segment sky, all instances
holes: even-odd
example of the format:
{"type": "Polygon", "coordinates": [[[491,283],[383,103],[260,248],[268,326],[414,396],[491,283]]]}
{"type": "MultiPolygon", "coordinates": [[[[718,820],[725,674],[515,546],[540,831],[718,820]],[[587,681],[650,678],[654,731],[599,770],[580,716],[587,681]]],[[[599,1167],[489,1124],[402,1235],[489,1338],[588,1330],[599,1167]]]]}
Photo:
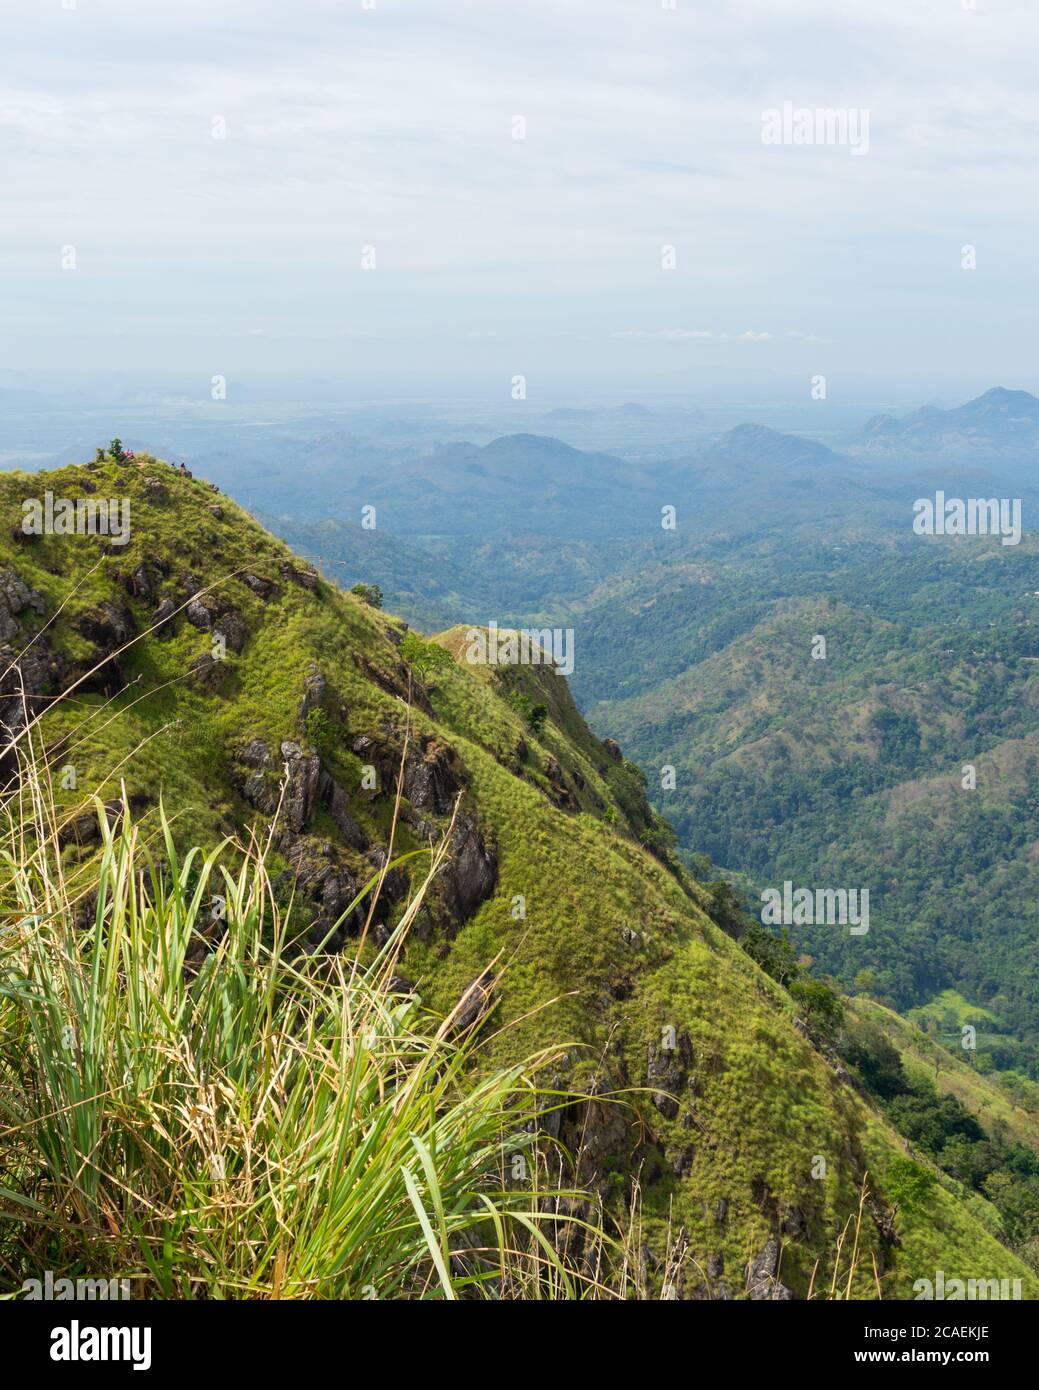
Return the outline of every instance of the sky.
{"type": "Polygon", "coordinates": [[[176,0],[0,0],[0,370],[131,371],[211,377],[256,372],[339,375],[405,382],[424,373],[485,374],[507,394],[519,374],[532,394],[561,372],[643,383],[694,380],[699,372],[783,373],[800,382],[900,375],[1039,389],[1035,342],[1039,7],[1028,0],[686,0],[176,0]],[[868,150],[832,143],[765,143],[765,112],[838,109],[868,130],[868,150]]]}

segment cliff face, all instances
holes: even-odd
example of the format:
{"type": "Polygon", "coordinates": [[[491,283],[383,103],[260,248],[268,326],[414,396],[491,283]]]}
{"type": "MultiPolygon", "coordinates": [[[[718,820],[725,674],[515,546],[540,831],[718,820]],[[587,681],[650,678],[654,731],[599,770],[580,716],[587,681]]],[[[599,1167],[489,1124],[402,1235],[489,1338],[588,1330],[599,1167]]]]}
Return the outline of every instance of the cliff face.
{"type": "MultiPolygon", "coordinates": [[[[669,861],[667,832],[648,807],[639,771],[587,729],[562,678],[549,667],[481,668],[466,661],[463,630],[426,642],[361,599],[341,592],[208,484],[151,459],[0,477],[0,719],[13,736],[39,713],[70,872],[90,864],[97,824],[83,798],[118,802],[121,784],[145,823],[162,801],[182,842],[213,845],[222,834],[271,833],[282,888],[295,892],[315,941],[328,934],[358,890],[385,863],[399,778],[401,807],[393,853],[420,850],[447,834],[452,852],[412,933],[401,968],[429,1002],[446,1009],[475,983],[478,1005],[523,1021],[495,1046],[518,1053],[547,1040],[573,1042],[560,1084],[588,1095],[557,1118],[579,1174],[625,1223],[635,1180],[646,1286],[671,1282],[680,1298],[801,1296],[829,1286],[839,1237],[867,1182],[859,1296],[885,1295],[910,1297],[913,1279],[947,1275],[1022,1278],[1030,1290],[1030,1274],[990,1233],[986,1211],[939,1184],[922,1210],[894,1212],[888,1178],[905,1145],[798,1026],[793,1001],[711,919],[707,894],[669,861]],[[23,532],[24,501],[129,498],[129,537],[23,532]]],[[[387,875],[379,901],[375,935],[394,925],[425,857],[387,875]]],[[[332,945],[350,951],[360,925],[357,915],[339,924],[332,945]]]]}

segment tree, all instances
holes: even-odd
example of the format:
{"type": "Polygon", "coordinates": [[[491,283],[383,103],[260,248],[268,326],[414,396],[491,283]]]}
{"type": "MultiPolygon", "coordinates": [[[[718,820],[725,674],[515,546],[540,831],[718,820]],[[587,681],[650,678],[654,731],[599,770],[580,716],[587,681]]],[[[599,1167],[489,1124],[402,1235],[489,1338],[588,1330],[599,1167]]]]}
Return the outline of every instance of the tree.
{"type": "Polygon", "coordinates": [[[125,456],[121,440],[117,437],[112,439],[108,448],[108,452],[113,459],[117,462],[122,462],[125,456]]]}
{"type": "Polygon", "coordinates": [[[383,594],[381,588],[377,585],[360,582],[351,587],[350,592],[369,605],[377,609],[381,609],[383,605],[383,594]]]}
{"type": "Polygon", "coordinates": [[[439,672],[453,668],[455,663],[449,652],[436,643],[426,642],[410,631],[404,636],[401,646],[401,655],[417,677],[423,682],[427,682],[439,672]]]}
{"type": "Polygon", "coordinates": [[[892,1161],[885,1185],[887,1194],[897,1206],[905,1210],[914,1210],[925,1204],[936,1184],[936,1175],[908,1157],[898,1156],[892,1161]]]}
{"type": "Polygon", "coordinates": [[[527,717],[528,726],[535,735],[541,735],[548,715],[547,707],[542,703],[533,704],[527,717]]]}

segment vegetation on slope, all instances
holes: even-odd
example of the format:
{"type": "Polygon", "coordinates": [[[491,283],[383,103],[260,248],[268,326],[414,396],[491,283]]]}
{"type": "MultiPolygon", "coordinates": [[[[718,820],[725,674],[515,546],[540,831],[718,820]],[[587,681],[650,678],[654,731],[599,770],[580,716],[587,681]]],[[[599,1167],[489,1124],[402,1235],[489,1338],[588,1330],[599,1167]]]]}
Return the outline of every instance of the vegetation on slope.
{"type": "Polygon", "coordinates": [[[558,1137],[573,1159],[571,1178],[623,1228],[640,1230],[639,1292],[672,1288],[681,1298],[802,1296],[832,1287],[859,1296],[903,1296],[937,1269],[1031,1280],[1026,1268],[998,1239],[999,1220],[981,1198],[970,1205],[941,1180],[906,1204],[904,1141],[798,1023],[799,1003],[716,924],[717,899],[673,864],[636,773],[616,749],[589,734],[554,670],[489,673],[418,650],[399,621],[328,584],[207,485],[147,459],[140,467],[106,459],[86,468],[0,478],[0,507],[15,527],[23,498],[49,488],[57,495],[130,495],[134,537],[123,552],[92,536],[1,539],[9,619],[1,716],[10,732],[37,718],[62,822],[61,864],[83,924],[97,919],[97,821],[83,789],[118,798],[122,779],[143,835],[159,834],[159,797],[170,807],[174,847],[215,846],[225,834],[269,839],[273,897],[301,912],[310,950],[327,943],[367,967],[414,900],[416,858],[389,870],[390,828],[399,825],[394,853],[420,852],[447,835],[448,853],[413,918],[399,973],[426,1006],[447,1017],[463,998],[498,1011],[488,1065],[508,1068],[555,1042],[569,1045],[548,1081],[578,1098],[558,1112],[558,1137]],[[368,933],[354,898],[377,868],[381,901],[368,933]],[[855,1270],[841,1236],[867,1191],[855,1270]],[[540,703],[546,716],[533,728],[528,714],[540,703]]]}

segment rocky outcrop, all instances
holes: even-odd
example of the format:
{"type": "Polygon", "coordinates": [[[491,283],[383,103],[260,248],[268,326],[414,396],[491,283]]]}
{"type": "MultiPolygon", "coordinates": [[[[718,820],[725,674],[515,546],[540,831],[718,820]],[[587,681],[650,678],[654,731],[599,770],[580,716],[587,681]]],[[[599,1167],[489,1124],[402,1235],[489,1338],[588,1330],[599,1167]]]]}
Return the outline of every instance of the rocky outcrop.
{"type": "Polygon", "coordinates": [[[18,765],[17,750],[14,744],[32,719],[56,696],[68,686],[70,671],[65,659],[44,640],[38,639],[23,653],[10,646],[0,646],[0,785],[6,785],[16,773],[18,765]]]}
{"type": "Polygon", "coordinates": [[[284,828],[295,835],[301,832],[309,822],[313,813],[321,774],[320,759],[314,755],[305,755],[299,744],[289,740],[280,743],[280,759],[274,756],[265,741],[255,738],[237,752],[237,761],[249,770],[244,776],[239,773],[236,779],[243,797],[263,814],[274,815],[281,803],[281,821],[284,828]],[[285,782],[284,796],[281,788],[285,782]]]}
{"type": "Polygon", "coordinates": [[[246,637],[246,631],[244,623],[236,611],[228,607],[220,613],[213,626],[213,632],[214,638],[222,638],[227,648],[235,652],[240,652],[244,645],[246,637]]]}
{"type": "Polygon", "coordinates": [[[133,616],[126,608],[104,600],[80,616],[76,623],[77,630],[90,641],[94,643],[105,653],[113,652],[130,641],[136,632],[133,616]]]}
{"type": "Polygon", "coordinates": [[[122,583],[132,598],[141,602],[153,602],[155,598],[155,586],[148,566],[145,562],[141,562],[128,573],[124,573],[121,577],[122,583]]]}
{"type": "Polygon", "coordinates": [[[358,891],[358,883],[347,866],[342,863],[331,843],[307,837],[283,836],[282,849],[290,866],[297,889],[317,905],[318,912],[310,933],[311,941],[316,944],[324,939],[334,927],[334,934],[328,938],[328,945],[334,948],[340,946],[348,935],[363,926],[367,902],[347,912],[358,891]]]}
{"type": "Polygon", "coordinates": [[[449,814],[464,784],[461,768],[453,749],[437,741],[433,736],[424,734],[419,737],[418,746],[409,748],[405,761],[402,787],[403,793],[415,809],[428,811],[437,815],[449,814]]]}
{"type": "Polygon", "coordinates": [[[228,669],[226,662],[210,651],[206,651],[190,662],[187,671],[187,675],[197,688],[204,690],[208,694],[214,694],[220,691],[224,684],[224,677],[228,669]]]}
{"type": "Polygon", "coordinates": [[[193,596],[185,607],[185,616],[190,623],[200,630],[213,633],[214,637],[222,637],[227,647],[236,652],[242,650],[246,634],[245,626],[240,616],[222,597],[209,593],[193,596]]]}
{"type": "Polygon", "coordinates": [[[44,600],[38,592],[29,588],[13,568],[7,568],[0,572],[0,642],[9,642],[21,634],[21,627],[19,617],[27,608],[31,608],[37,615],[42,615],[45,609],[44,600]]]}
{"type": "Polygon", "coordinates": [[[275,596],[278,591],[273,581],[263,578],[249,571],[244,571],[238,577],[256,596],[265,601],[275,596]]]}
{"type": "Polygon", "coordinates": [[[150,624],[156,631],[156,636],[164,639],[173,635],[174,629],[170,621],[177,612],[177,606],[172,599],[166,598],[160,603],[151,615],[150,624]]]}
{"type": "Polygon", "coordinates": [[[473,818],[468,812],[458,811],[450,843],[450,859],[442,869],[439,877],[445,905],[458,925],[466,921],[493,892],[497,883],[498,869],[497,857],[487,846],[473,818]]]}
{"type": "Polygon", "coordinates": [[[487,969],[471,983],[463,993],[453,1019],[452,1028],[454,1032],[461,1032],[471,1027],[479,1021],[490,1007],[496,975],[491,969],[487,969]]]}
{"type": "Polygon", "coordinates": [[[281,801],[280,828],[290,836],[297,836],[310,824],[319,805],[326,807],[339,832],[343,843],[358,852],[368,851],[369,842],[365,832],[349,812],[349,797],[332,776],[322,768],[320,757],[307,753],[293,740],[282,740],[276,754],[263,739],[254,739],[236,752],[237,769],[233,778],[245,801],[264,814],[274,816],[281,801]]]}
{"type": "Polygon", "coordinates": [[[308,824],[313,814],[321,770],[319,757],[312,755],[305,755],[300,745],[292,741],[282,741],[280,748],[287,785],[282,804],[285,823],[290,830],[298,831],[308,824]]]}
{"type": "Polygon", "coordinates": [[[149,475],[143,478],[143,493],[146,501],[156,504],[163,504],[168,498],[168,490],[158,478],[149,475]]]}
{"type": "Polygon", "coordinates": [[[677,1037],[674,1048],[668,1048],[663,1044],[649,1044],[647,1066],[647,1085],[654,1089],[653,1104],[665,1118],[672,1119],[678,1115],[679,1107],[678,1095],[685,1082],[688,1070],[693,1058],[692,1045],[688,1035],[684,1032],[677,1037]]]}
{"type": "Polygon", "coordinates": [[[309,668],[304,680],[304,691],[299,710],[299,720],[305,720],[310,711],[321,706],[327,692],[327,680],[316,665],[312,664],[309,668]]]}
{"type": "Polygon", "coordinates": [[[589,1082],[584,1098],[566,1108],[559,1132],[560,1141],[573,1156],[576,1181],[582,1186],[592,1188],[605,1180],[607,1172],[618,1160],[624,1161],[631,1155],[636,1138],[636,1130],[632,1128],[630,1111],[616,1094],[617,1088],[609,1071],[602,1071],[589,1082]]]}
{"type": "Polygon", "coordinates": [[[789,1301],[795,1299],[795,1295],[790,1288],[778,1281],[776,1277],[779,1265],[780,1247],[778,1239],[774,1236],[769,1238],[762,1250],[747,1263],[747,1294],[750,1301],[789,1301]]]}
{"type": "MultiPolygon", "coordinates": [[[[60,845],[75,844],[81,847],[93,845],[101,840],[101,825],[97,811],[91,810],[63,824],[58,830],[58,841],[60,845]]],[[[113,799],[103,803],[102,809],[109,830],[115,830],[122,819],[125,809],[123,802],[119,799],[113,799]]],[[[131,812],[139,811],[149,804],[149,798],[143,794],[136,794],[128,798],[131,812]]]]}
{"type": "Polygon", "coordinates": [[[286,561],[281,564],[280,570],[283,577],[311,591],[317,590],[319,578],[318,572],[310,567],[298,569],[286,561]]]}
{"type": "Polygon", "coordinates": [[[349,799],[346,793],[326,771],[321,773],[318,790],[321,801],[326,807],[342,838],[347,845],[359,851],[367,850],[369,842],[363,830],[349,813],[349,799]]]}
{"type": "MultiPolygon", "coordinates": [[[[389,906],[398,901],[405,895],[408,887],[408,881],[404,868],[399,867],[386,870],[377,886],[378,900],[381,907],[389,906]]],[[[388,853],[380,847],[373,847],[367,853],[366,858],[378,875],[388,864],[388,853]]]]}
{"type": "Polygon", "coordinates": [[[110,697],[122,690],[126,684],[115,655],[132,640],[136,631],[133,615],[125,606],[103,601],[81,615],[75,623],[76,629],[96,647],[95,655],[80,664],[78,678],[82,677],[79,690],[99,692],[110,697]]]}
{"type": "Polygon", "coordinates": [[[372,682],[385,692],[394,696],[431,716],[433,712],[426,689],[418,680],[413,678],[407,666],[401,661],[395,661],[387,666],[381,665],[356,651],[353,655],[354,664],[364,677],[372,682]]]}
{"type": "Polygon", "coordinates": [[[192,598],[186,605],[184,610],[185,616],[192,625],[203,631],[210,631],[219,614],[219,608],[214,598],[208,594],[192,598]]]}
{"type": "Polygon", "coordinates": [[[578,809],[578,804],[573,794],[563,779],[563,771],[557,759],[551,755],[547,755],[545,762],[545,772],[550,784],[550,792],[553,800],[561,809],[573,811],[578,809]]]}

